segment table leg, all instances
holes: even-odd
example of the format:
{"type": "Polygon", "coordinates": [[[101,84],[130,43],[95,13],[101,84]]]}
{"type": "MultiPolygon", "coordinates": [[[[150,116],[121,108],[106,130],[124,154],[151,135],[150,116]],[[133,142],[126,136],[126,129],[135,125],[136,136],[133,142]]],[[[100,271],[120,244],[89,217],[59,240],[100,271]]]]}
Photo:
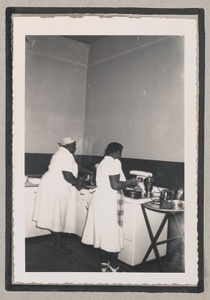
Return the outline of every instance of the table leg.
{"type": "Polygon", "coordinates": [[[180,236],[178,236],[176,237],[177,241],[174,247],[174,248],[171,253],[169,257],[171,258],[175,252],[178,246],[180,245],[181,241],[184,243],[184,234],[181,228],[180,227],[179,223],[176,216],[174,218],[176,225],[179,230],[180,236]]]}
{"type": "Polygon", "coordinates": [[[145,209],[143,205],[141,205],[143,213],[147,227],[149,235],[151,240],[151,244],[146,253],[142,261],[142,263],[143,265],[146,261],[149,255],[153,248],[154,249],[155,255],[155,256],[157,260],[158,265],[161,271],[163,271],[163,267],[160,258],[159,253],[157,248],[156,243],[165,225],[165,224],[168,219],[168,215],[166,214],[154,238],[152,231],[147,214],[145,209]]]}

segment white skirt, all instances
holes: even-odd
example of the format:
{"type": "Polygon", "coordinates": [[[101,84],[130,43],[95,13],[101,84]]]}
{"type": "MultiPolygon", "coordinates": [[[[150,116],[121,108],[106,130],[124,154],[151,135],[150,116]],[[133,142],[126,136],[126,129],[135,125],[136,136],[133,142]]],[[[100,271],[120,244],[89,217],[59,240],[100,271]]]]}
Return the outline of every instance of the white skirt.
{"type": "Polygon", "coordinates": [[[123,247],[123,229],[118,225],[117,206],[117,195],[116,191],[112,190],[104,191],[103,189],[97,188],[97,189],[92,199],[90,204],[88,213],[87,220],[82,238],[82,243],[93,245],[96,248],[100,248],[108,252],[119,252],[123,247]]]}
{"type": "Polygon", "coordinates": [[[69,206],[72,196],[72,187],[69,183],[65,181],[62,174],[57,173],[49,171],[43,175],[39,185],[35,202],[33,216],[33,220],[37,222],[37,226],[43,228],[51,230],[51,231],[60,232],[64,231],[66,223],[66,217],[68,212],[69,206]]]}

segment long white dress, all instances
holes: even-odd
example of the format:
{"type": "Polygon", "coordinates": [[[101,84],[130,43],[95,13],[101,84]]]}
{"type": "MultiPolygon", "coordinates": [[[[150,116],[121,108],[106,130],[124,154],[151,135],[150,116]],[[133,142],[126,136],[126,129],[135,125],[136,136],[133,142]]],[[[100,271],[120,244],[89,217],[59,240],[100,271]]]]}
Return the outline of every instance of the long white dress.
{"type": "Polygon", "coordinates": [[[53,156],[49,164],[48,170],[42,177],[38,188],[36,197],[35,202],[33,216],[33,221],[37,222],[36,226],[43,228],[48,229],[55,232],[70,231],[72,230],[66,226],[66,223],[69,223],[67,216],[69,212],[71,201],[74,201],[75,195],[75,188],[69,183],[65,180],[63,176],[62,171],[67,171],[72,172],[76,178],[78,174],[78,166],[72,154],[64,147],[60,147],[57,152],[53,156]]]}
{"type": "Polygon", "coordinates": [[[97,188],[93,197],[92,198],[89,208],[86,225],[83,234],[81,242],[83,243],[92,245],[96,248],[100,248],[108,252],[119,252],[123,247],[123,234],[122,227],[118,226],[117,205],[117,191],[112,189],[110,184],[109,175],[116,175],[120,174],[120,180],[125,180],[124,174],[123,174],[120,161],[109,156],[105,156],[105,157],[99,165],[97,171],[96,180],[97,188]]]}

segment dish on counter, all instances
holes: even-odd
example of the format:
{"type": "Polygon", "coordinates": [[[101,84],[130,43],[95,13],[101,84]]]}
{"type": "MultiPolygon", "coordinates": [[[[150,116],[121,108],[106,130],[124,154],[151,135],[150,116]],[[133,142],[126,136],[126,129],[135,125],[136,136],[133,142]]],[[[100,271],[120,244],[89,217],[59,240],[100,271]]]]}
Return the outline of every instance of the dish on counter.
{"type": "Polygon", "coordinates": [[[40,184],[36,184],[29,182],[25,182],[25,185],[23,186],[28,187],[38,187],[39,185],[40,184]]]}
{"type": "Polygon", "coordinates": [[[85,188],[90,189],[96,189],[96,186],[92,185],[86,185],[85,188]]]}
{"type": "Polygon", "coordinates": [[[160,198],[158,197],[153,197],[155,196],[151,197],[152,203],[156,205],[159,205],[160,203],[160,198]]]}
{"type": "Polygon", "coordinates": [[[183,200],[173,199],[175,200],[171,200],[171,209],[178,210],[186,208],[185,207],[185,202],[183,200]]]}
{"type": "Polygon", "coordinates": [[[160,201],[154,200],[152,198],[152,204],[156,205],[160,205],[160,201]]]}
{"type": "Polygon", "coordinates": [[[141,199],[142,197],[142,193],[141,191],[137,191],[130,189],[125,189],[124,192],[124,196],[134,199],[141,199]]]}

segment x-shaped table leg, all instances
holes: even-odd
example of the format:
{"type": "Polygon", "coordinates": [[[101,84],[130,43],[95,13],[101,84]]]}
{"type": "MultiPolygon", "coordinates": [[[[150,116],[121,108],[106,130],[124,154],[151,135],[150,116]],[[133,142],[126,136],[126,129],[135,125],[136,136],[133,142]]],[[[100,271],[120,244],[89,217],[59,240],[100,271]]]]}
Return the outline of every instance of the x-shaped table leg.
{"type": "Polygon", "coordinates": [[[168,218],[169,217],[167,213],[165,215],[157,232],[155,236],[153,234],[149,221],[146,211],[143,205],[141,205],[143,213],[147,227],[149,235],[151,240],[151,244],[146,253],[142,261],[142,263],[143,265],[146,261],[152,249],[154,249],[156,260],[157,258],[157,263],[160,270],[162,272],[164,271],[163,268],[160,258],[160,257],[156,243],[164,227],[166,222],[167,222],[168,218]]]}

